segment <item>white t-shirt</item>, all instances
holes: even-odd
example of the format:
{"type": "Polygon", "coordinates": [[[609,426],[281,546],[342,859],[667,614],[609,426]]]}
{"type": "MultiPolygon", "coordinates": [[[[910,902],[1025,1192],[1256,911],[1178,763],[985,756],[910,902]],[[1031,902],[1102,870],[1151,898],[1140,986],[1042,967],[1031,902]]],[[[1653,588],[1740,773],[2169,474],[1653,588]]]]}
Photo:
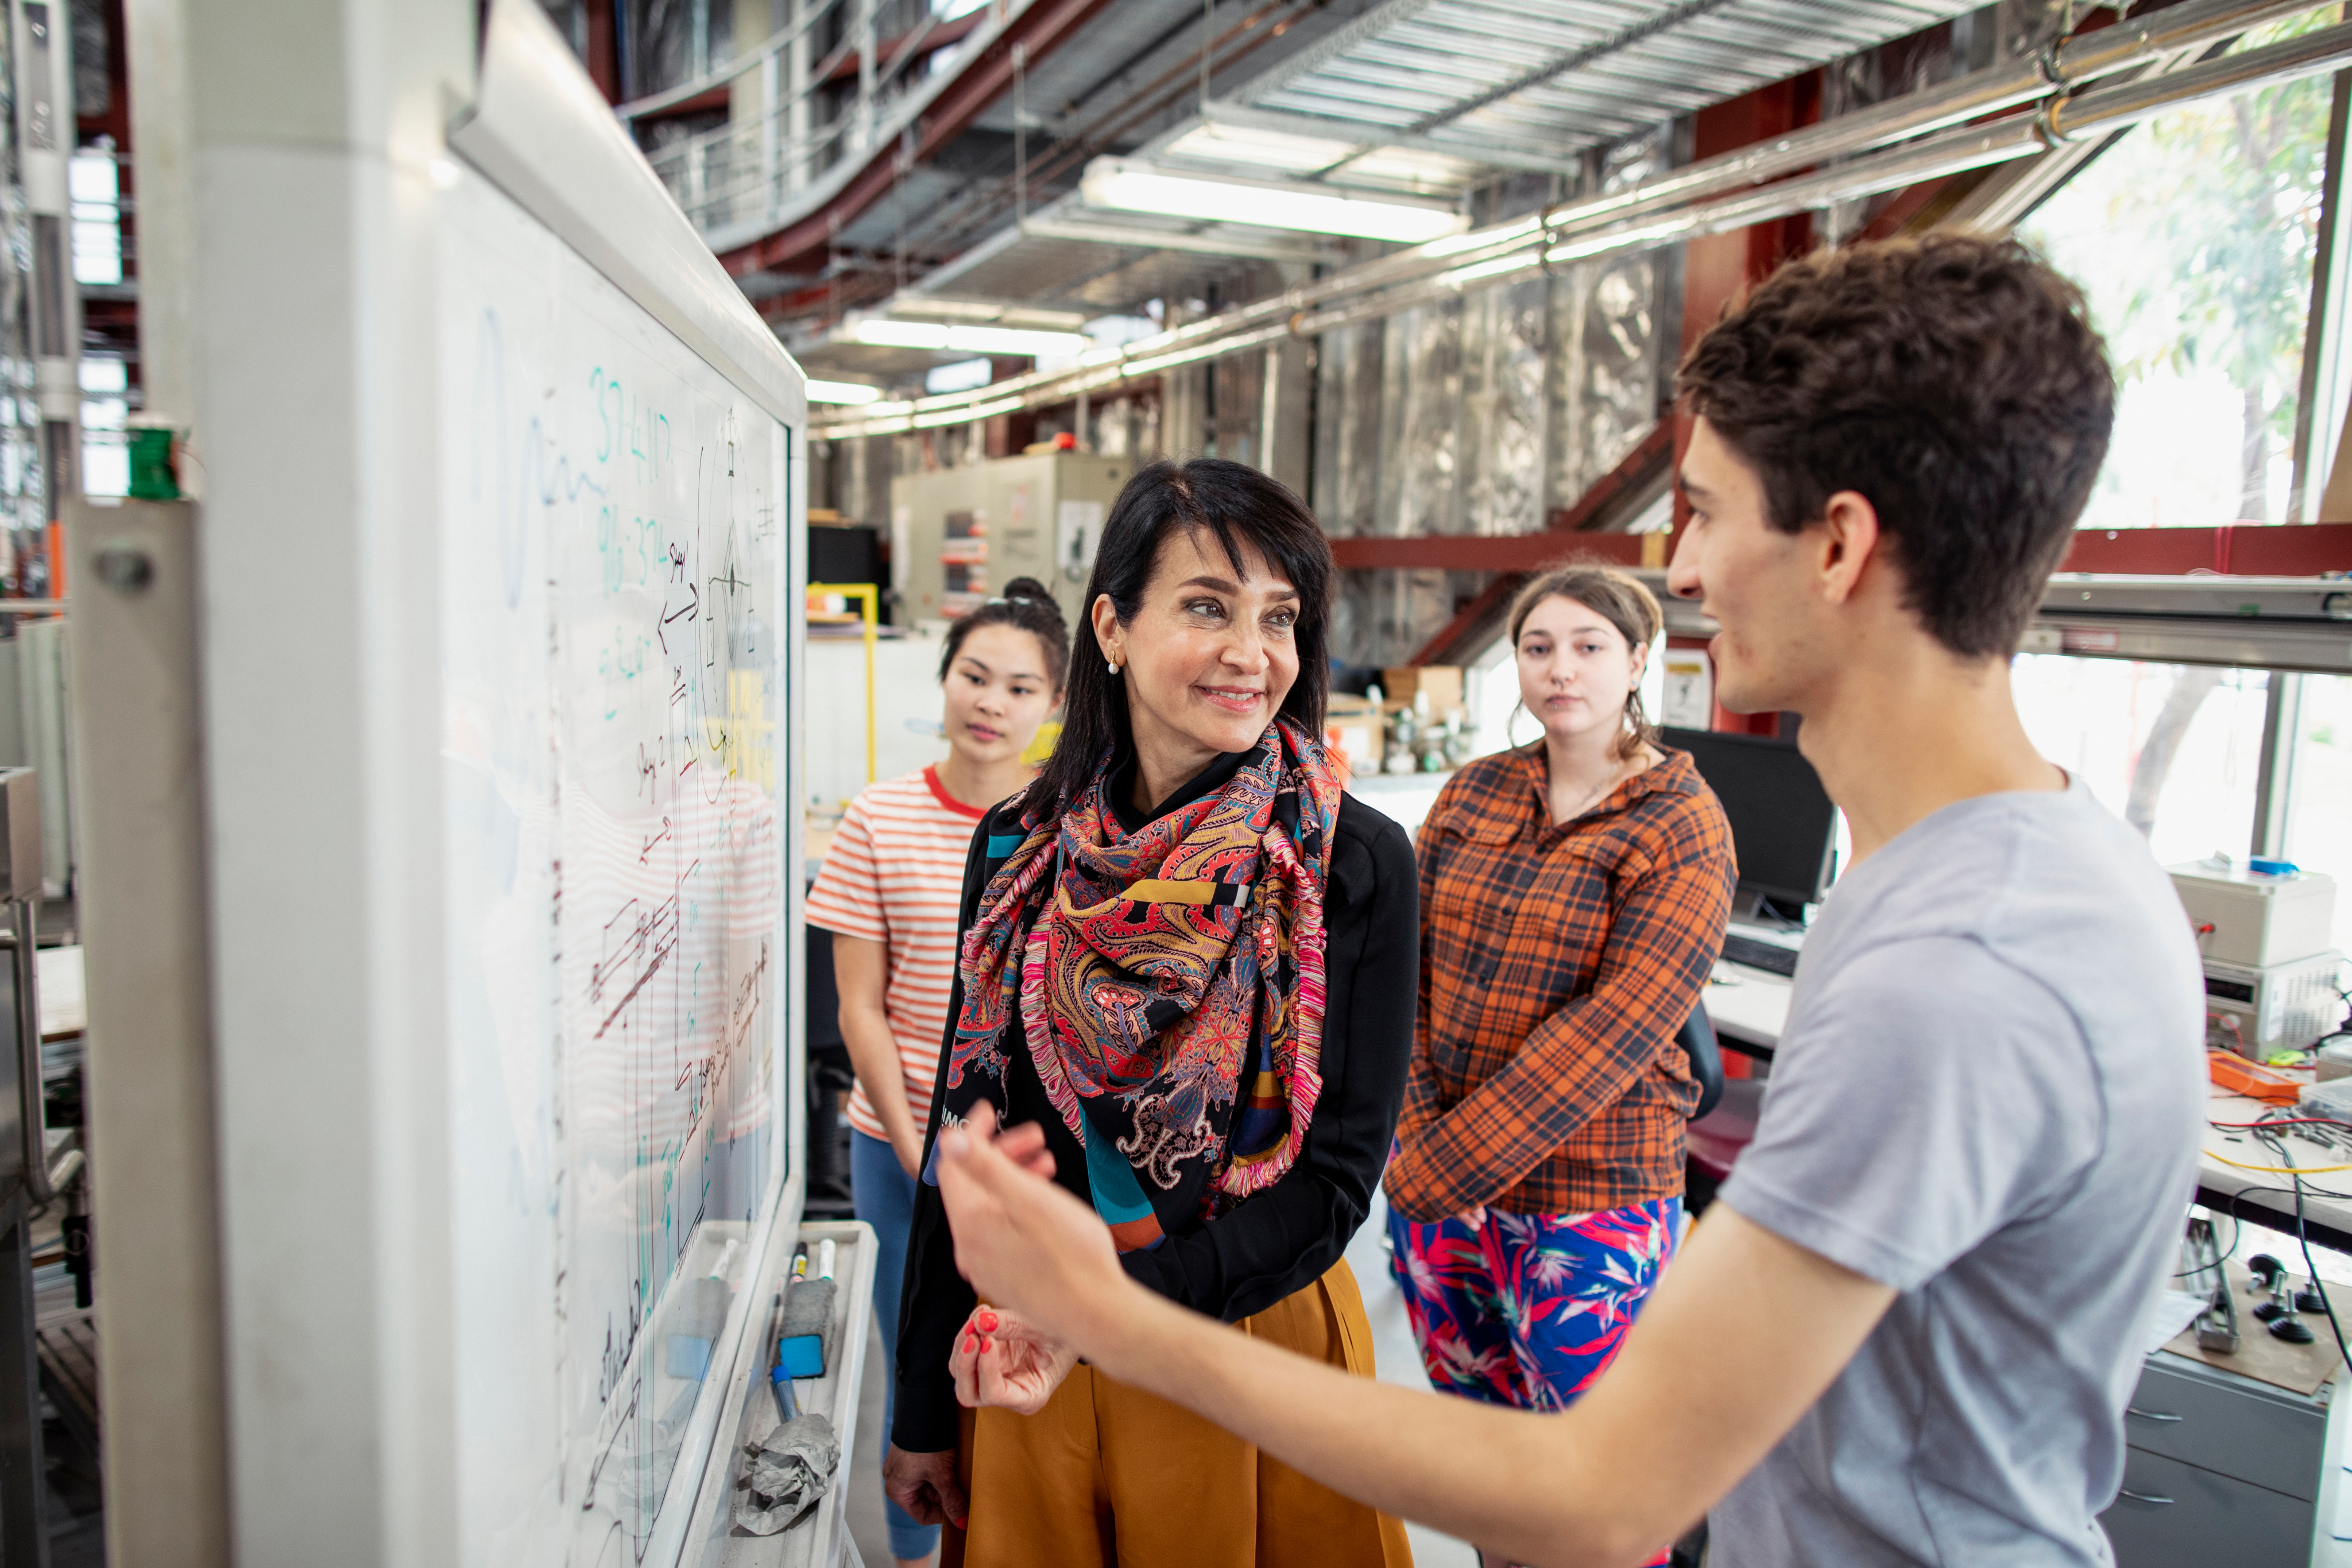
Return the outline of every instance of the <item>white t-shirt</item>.
{"type": "MultiPolygon", "coordinates": [[[[808,923],[835,933],[884,943],[887,948],[886,1012],[902,1064],[906,1093],[919,1132],[928,1124],[955,965],[961,879],[971,836],[984,812],[957,801],[941,785],[933,767],[868,786],[854,800],[835,832],[806,904],[808,923]]],[[[846,1111],[853,1127],[880,1140],[888,1137],[861,1083],[854,1089],[846,1111]]]]}
{"type": "Polygon", "coordinates": [[[1753,1144],[1742,1153],[1719,1199],[1750,1221],[1902,1293],[1817,1404],[1711,1514],[1710,1561],[1717,1568],[1834,1568],[1921,1563],[2082,1568],[2112,1561],[2095,1516],[2114,1500],[2124,1465],[2123,1416],[2193,1190],[2205,1096],[2201,967],[2177,897],[2140,836],[2100,807],[2078,781],[2066,791],[2001,793],[1955,803],[1914,825],[1843,879],[1808,937],[1753,1144]]]}

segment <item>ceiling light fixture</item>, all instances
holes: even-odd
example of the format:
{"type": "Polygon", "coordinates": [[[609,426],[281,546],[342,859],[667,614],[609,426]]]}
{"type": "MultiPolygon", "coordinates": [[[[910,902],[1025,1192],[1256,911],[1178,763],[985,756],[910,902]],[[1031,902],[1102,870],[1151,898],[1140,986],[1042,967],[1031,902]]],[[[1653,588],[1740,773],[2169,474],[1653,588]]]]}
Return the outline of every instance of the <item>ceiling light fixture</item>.
{"type": "Polygon", "coordinates": [[[1082,196],[1089,206],[1215,222],[1414,244],[1458,233],[1467,221],[1451,207],[1347,194],[1333,188],[1181,174],[1125,160],[1100,157],[1089,164],[1081,183],[1082,196]]]}
{"type": "Polygon", "coordinates": [[[1083,334],[886,319],[867,318],[856,323],[851,335],[859,342],[873,345],[978,355],[1045,356],[1071,357],[1093,346],[1083,334]]]}
{"type": "Polygon", "coordinates": [[[870,405],[881,397],[881,389],[871,385],[812,379],[806,382],[806,395],[810,402],[848,405],[870,405]]]}
{"type": "Polygon", "coordinates": [[[1049,330],[1077,330],[1087,321],[1087,313],[978,299],[966,299],[904,293],[891,299],[885,310],[892,319],[972,323],[1049,330]]]}

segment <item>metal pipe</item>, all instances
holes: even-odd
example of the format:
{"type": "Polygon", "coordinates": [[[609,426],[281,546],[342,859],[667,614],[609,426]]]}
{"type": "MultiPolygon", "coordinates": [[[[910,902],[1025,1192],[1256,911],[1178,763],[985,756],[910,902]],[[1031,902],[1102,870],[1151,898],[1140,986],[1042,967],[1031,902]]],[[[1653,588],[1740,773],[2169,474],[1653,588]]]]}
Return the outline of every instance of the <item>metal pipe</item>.
{"type": "MultiPolygon", "coordinates": [[[[1553,229],[1690,203],[1761,183],[1779,174],[1872,149],[2048,96],[2053,84],[2039,62],[1983,73],[1747,149],[1685,167],[1618,193],[1572,202],[1486,231],[1386,256],[1198,324],[1197,330],[1245,327],[1413,277],[1445,272],[1529,245],[1538,228],[1553,229]]],[[[2235,36],[2251,26],[2318,8],[2314,0],[2190,0],[2141,22],[2122,24],[2072,40],[2057,50],[2052,67],[2063,81],[2080,82],[2156,61],[2177,51],[2235,36]]]]}
{"type": "Polygon", "coordinates": [[[45,1107],[37,996],[37,905],[35,899],[9,900],[15,990],[14,1001],[18,1045],[20,1113],[24,1183],[31,1202],[43,1207],[56,1200],[57,1192],[47,1163],[45,1107]]]}
{"type": "MultiPolygon", "coordinates": [[[[2352,57],[2352,24],[2340,24],[2252,50],[2211,60],[2154,78],[2053,99],[2044,110],[1948,131],[1880,154],[1740,196],[1656,214],[1560,228],[1540,258],[1557,264],[1719,233],[2047,151],[2053,141],[2122,130],[2172,109],[2314,75],[2352,57]]],[[[1512,257],[1513,266],[1460,269],[1421,287],[1394,292],[1346,308],[1302,314],[1294,326],[1299,336],[1312,336],[1448,296],[1473,280],[1489,287],[1512,271],[1531,269],[1538,259],[1512,257]]]]}
{"type": "MultiPolygon", "coordinates": [[[[1115,361],[1069,371],[1036,372],[970,393],[924,399],[881,419],[856,409],[811,423],[814,436],[885,434],[974,417],[971,405],[1032,407],[1293,336],[1306,337],[1402,310],[1538,267],[1716,233],[2046,151],[2056,141],[2126,127],[2167,110],[2319,73],[2352,57],[2352,22],[2147,78],[2084,93],[2050,95],[2047,107],[1983,124],[1955,127],[1882,153],[1760,190],[1740,191],[1749,181],[1715,181],[1663,211],[1612,203],[1577,203],[1463,240],[1436,242],[1128,346],[1115,361]]],[[[2204,5],[2206,29],[2242,26],[2244,14],[2314,9],[2299,0],[2294,5],[2204,5]]],[[[2169,49],[2207,35],[2178,19],[2160,35],[2143,28],[2133,37],[2161,37],[2169,49]]],[[[2130,58],[2138,46],[2128,40],[2109,47],[2105,59],[2130,58]]]]}
{"type": "Polygon", "coordinates": [[[2252,49],[2205,61],[2164,75],[2059,99],[2050,105],[2045,117],[2053,140],[2070,140],[2089,131],[2124,129],[2182,103],[2219,96],[2235,96],[2315,74],[2352,52],[2352,23],[2342,23],[2252,49]]]}
{"type": "Polygon", "coordinates": [[[2065,39],[2044,57],[2001,69],[1975,72],[1944,87],[1919,91],[1763,143],[1696,162],[1621,192],[1571,204],[1546,214],[1553,227],[1607,212],[1624,215],[1709,194],[1742,183],[1757,183],[1791,172],[1943,129],[2049,96],[2054,85],[2070,88],[2242,34],[2252,27],[2318,8],[2308,0],[2192,0],[2142,18],[2065,39]]]}

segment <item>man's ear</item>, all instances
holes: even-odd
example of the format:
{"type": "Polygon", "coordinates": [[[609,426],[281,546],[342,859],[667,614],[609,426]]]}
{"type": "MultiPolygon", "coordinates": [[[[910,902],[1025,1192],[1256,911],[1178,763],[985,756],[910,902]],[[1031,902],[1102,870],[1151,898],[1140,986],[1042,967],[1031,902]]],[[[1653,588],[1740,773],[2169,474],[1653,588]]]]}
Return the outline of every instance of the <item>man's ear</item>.
{"type": "Polygon", "coordinates": [[[1847,490],[1832,493],[1824,505],[1820,531],[1819,580],[1827,601],[1842,605],[1854,595],[1880,545],[1880,526],[1874,503],[1858,492],[1847,490]]]}

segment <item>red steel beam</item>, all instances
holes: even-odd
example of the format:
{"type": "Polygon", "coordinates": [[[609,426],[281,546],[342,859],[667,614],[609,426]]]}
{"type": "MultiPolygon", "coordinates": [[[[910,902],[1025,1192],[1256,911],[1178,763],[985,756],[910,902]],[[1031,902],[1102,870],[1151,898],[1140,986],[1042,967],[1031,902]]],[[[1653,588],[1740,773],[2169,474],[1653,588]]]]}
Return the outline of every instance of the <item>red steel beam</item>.
{"type": "Polygon", "coordinates": [[[591,78],[610,103],[621,101],[615,8],[608,0],[592,0],[584,8],[586,26],[586,49],[583,62],[591,78]]]}
{"type": "Polygon", "coordinates": [[[639,116],[635,123],[640,125],[651,124],[665,120],[727,110],[731,105],[731,89],[730,84],[720,84],[659,111],[639,116]]]}
{"type": "Polygon", "coordinates": [[[1547,517],[1548,528],[1553,532],[1574,532],[1596,528],[1606,513],[1631,488],[1654,478],[1657,466],[1670,459],[1675,438],[1673,419],[1662,418],[1612,470],[1591,484],[1571,507],[1551,509],[1547,517]]]}
{"type": "Polygon", "coordinates": [[[2301,525],[2237,524],[2215,528],[2183,528],[2079,531],[2060,570],[2068,572],[2174,576],[2210,571],[2226,575],[2300,577],[2352,570],[2352,521],[2301,525]]]}
{"type": "MultiPolygon", "coordinates": [[[[919,121],[913,161],[927,160],[966,130],[992,102],[1010,89],[1013,74],[1012,50],[1015,43],[1025,45],[1028,71],[1110,4],[1110,0],[1045,0],[1026,11],[976,59],[963,68],[919,121]]],[[[782,230],[720,256],[721,264],[735,277],[761,270],[790,271],[823,258],[835,231],[864,213],[889,191],[897,178],[897,144],[881,142],[868,152],[866,163],[828,203],[782,230]]]]}
{"type": "MultiPolygon", "coordinates": [[[[1674,435],[1672,420],[1664,418],[1607,474],[1591,485],[1573,507],[1551,510],[1546,533],[1529,536],[1552,561],[1579,556],[1617,561],[1625,552],[1622,539],[1637,536],[1589,531],[1606,526],[1612,510],[1641,485],[1654,478],[1670,456],[1674,435]]],[[[1501,572],[1406,662],[1415,665],[1445,662],[1462,645],[1481,635],[1531,573],[1518,569],[1501,572]]],[[[1632,560],[1641,559],[1637,546],[1632,560]]]]}
{"type": "Polygon", "coordinates": [[[1506,536],[1455,535],[1396,537],[1354,536],[1330,539],[1334,563],[1343,570],[1449,570],[1530,572],[1574,556],[1616,565],[1639,565],[1643,535],[1560,532],[1549,531],[1506,536]]]}
{"type": "MultiPolygon", "coordinates": [[[[2297,577],[2352,571],[2352,521],[2303,525],[2238,524],[2224,527],[2079,531],[2060,571],[2170,577],[2207,571],[2236,576],[2297,577]]],[[[1573,556],[1627,566],[1640,565],[1643,536],[1599,532],[1566,533],[1548,531],[1507,536],[1345,537],[1329,540],[1336,564],[1343,569],[1444,570],[1528,572],[1573,556]]]]}
{"type": "MultiPolygon", "coordinates": [[[[1785,259],[1809,252],[1814,243],[1811,214],[1801,214],[1690,241],[1685,246],[1681,350],[1685,355],[1751,285],[1769,276],[1785,259]]],[[[1820,120],[1822,73],[1817,68],[1700,110],[1694,116],[1692,157],[1697,161],[1779,136],[1820,120]]],[[[1764,735],[1778,734],[1778,714],[1737,715],[1717,704],[1711,728],[1764,735]]],[[[1672,418],[1676,468],[1690,439],[1693,417],[1678,405],[1672,418]]],[[[1669,550],[1687,521],[1689,508],[1677,489],[1669,550]]]]}

